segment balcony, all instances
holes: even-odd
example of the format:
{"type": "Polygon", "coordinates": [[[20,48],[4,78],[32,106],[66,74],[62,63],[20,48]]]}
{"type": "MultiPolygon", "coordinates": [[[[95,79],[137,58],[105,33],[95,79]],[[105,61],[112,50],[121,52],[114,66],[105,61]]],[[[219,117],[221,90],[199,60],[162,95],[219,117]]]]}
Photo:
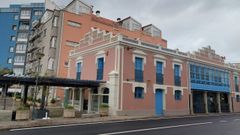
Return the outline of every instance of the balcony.
{"type": "Polygon", "coordinates": [[[16,66],[24,66],[24,61],[16,61],[18,62],[15,61],[13,65],[16,66]]]}
{"type": "Polygon", "coordinates": [[[17,48],[16,53],[21,53],[25,54],[26,52],[26,50],[22,49],[18,49],[17,48]]]}
{"type": "Polygon", "coordinates": [[[179,76],[174,76],[174,85],[177,86],[181,86],[181,77],[179,76]]]}
{"type": "Polygon", "coordinates": [[[30,28],[30,26],[28,25],[20,25],[19,28],[19,30],[27,30],[27,32],[30,28]]]}

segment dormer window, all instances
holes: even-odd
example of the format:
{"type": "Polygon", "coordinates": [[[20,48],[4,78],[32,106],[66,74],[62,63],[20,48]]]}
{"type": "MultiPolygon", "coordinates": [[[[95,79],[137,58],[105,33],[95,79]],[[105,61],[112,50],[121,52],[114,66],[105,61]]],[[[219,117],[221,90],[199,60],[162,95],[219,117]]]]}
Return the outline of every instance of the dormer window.
{"type": "Polygon", "coordinates": [[[140,24],[142,23],[140,23],[134,19],[130,17],[129,17],[125,19],[124,19],[121,21],[122,27],[127,29],[131,31],[137,30],[141,30],[142,25],[140,24]]]}
{"type": "Polygon", "coordinates": [[[143,27],[143,31],[147,34],[153,37],[160,37],[161,35],[161,30],[159,29],[155,26],[151,24],[143,27]]]}

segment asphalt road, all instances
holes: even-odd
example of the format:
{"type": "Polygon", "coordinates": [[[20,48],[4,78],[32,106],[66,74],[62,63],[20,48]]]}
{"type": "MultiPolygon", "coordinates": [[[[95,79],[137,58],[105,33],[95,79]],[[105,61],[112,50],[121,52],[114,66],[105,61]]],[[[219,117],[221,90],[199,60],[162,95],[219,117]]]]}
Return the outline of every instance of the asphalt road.
{"type": "Polygon", "coordinates": [[[0,135],[113,135],[117,134],[130,135],[186,135],[240,135],[240,114],[232,114],[234,115],[220,116],[210,116],[186,118],[164,119],[156,119],[158,118],[142,120],[126,121],[98,123],[93,124],[93,123],[86,124],[72,125],[64,125],[49,127],[41,127],[25,129],[15,129],[10,131],[0,132],[0,135]]]}

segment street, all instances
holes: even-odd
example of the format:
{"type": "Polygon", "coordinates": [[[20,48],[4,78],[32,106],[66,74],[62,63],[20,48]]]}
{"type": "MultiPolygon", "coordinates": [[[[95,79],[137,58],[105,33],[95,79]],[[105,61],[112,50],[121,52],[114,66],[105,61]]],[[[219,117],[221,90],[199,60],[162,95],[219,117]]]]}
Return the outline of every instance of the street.
{"type": "Polygon", "coordinates": [[[231,114],[233,115],[219,116],[206,116],[186,118],[161,119],[155,118],[150,119],[134,120],[124,121],[106,122],[79,124],[52,126],[44,127],[40,127],[20,129],[13,129],[9,131],[0,132],[1,135],[28,135],[26,134],[33,135],[55,135],[53,134],[62,135],[113,135],[117,134],[138,135],[143,135],[147,134],[156,135],[238,135],[240,132],[240,114],[231,114]]]}

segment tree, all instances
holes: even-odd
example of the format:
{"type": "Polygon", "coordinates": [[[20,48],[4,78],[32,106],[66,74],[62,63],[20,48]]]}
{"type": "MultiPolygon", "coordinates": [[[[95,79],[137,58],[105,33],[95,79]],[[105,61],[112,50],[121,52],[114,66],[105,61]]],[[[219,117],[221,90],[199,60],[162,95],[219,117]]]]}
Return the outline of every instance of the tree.
{"type": "Polygon", "coordinates": [[[0,69],[0,76],[3,76],[9,74],[13,74],[13,71],[7,68],[2,68],[4,69],[0,69]]]}

